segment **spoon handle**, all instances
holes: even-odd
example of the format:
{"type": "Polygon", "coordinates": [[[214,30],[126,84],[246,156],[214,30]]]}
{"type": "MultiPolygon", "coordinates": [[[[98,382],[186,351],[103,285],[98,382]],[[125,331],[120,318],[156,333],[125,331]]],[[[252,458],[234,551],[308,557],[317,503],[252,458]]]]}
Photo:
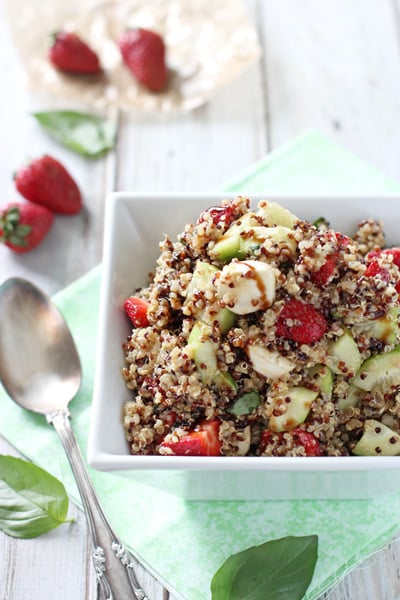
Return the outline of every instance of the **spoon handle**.
{"type": "Polygon", "coordinates": [[[130,597],[140,600],[149,600],[137,580],[134,569],[134,559],[114,533],[103,511],[83,461],[82,456],[70,423],[68,410],[53,411],[46,415],[47,421],[53,425],[62,442],[75,478],[82,502],[91,538],[93,551],[92,556],[101,600],[126,600],[130,597]]]}

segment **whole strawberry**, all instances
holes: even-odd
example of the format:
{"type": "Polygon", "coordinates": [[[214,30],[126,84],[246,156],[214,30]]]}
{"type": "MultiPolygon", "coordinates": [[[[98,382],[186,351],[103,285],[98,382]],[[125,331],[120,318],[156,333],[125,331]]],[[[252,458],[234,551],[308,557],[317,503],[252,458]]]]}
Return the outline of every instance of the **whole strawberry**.
{"type": "Polygon", "coordinates": [[[49,230],[54,220],[54,216],[52,212],[45,207],[36,204],[15,202],[7,205],[0,211],[0,241],[2,242],[15,252],[21,253],[30,251],[40,244],[49,230]]]}
{"type": "Polygon", "coordinates": [[[72,73],[93,74],[101,72],[101,67],[99,59],[96,53],[76,34],[72,32],[59,31],[54,34],[53,39],[53,43],[49,51],[49,58],[52,64],[61,71],[72,73]]]}
{"type": "Polygon", "coordinates": [[[80,191],[75,181],[60,162],[48,155],[45,155],[32,161],[27,165],[20,168],[15,175],[15,184],[17,189],[23,197],[32,202],[45,206],[51,210],[58,213],[71,215],[79,212],[82,207],[82,199],[80,191]]]}
{"type": "Polygon", "coordinates": [[[120,37],[119,44],[120,51],[124,62],[135,77],[139,82],[151,91],[158,92],[165,88],[167,81],[167,70],[165,60],[165,47],[164,42],[161,36],[155,32],[142,28],[126,30],[120,37]]]}

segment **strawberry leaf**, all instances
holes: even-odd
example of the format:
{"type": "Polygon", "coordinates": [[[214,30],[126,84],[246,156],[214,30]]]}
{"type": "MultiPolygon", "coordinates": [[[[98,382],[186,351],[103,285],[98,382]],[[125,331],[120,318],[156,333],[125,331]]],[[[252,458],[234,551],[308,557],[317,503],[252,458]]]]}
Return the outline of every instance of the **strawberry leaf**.
{"type": "Polygon", "coordinates": [[[29,539],[45,533],[65,522],[68,509],[68,497],[62,483],[46,471],[30,462],[14,457],[0,454],[0,530],[12,537],[29,539]]]}
{"type": "Polygon", "coordinates": [[[305,593],[312,579],[317,559],[318,539],[316,535],[299,537],[289,536],[267,542],[258,546],[253,546],[228,558],[214,576],[211,583],[212,600],[301,600],[305,593]]]}
{"type": "Polygon", "coordinates": [[[36,112],[32,114],[38,122],[49,134],[66,147],[75,152],[82,155],[94,158],[101,156],[108,151],[113,148],[116,138],[116,126],[110,121],[104,118],[91,114],[73,111],[56,111],[36,112]]]}

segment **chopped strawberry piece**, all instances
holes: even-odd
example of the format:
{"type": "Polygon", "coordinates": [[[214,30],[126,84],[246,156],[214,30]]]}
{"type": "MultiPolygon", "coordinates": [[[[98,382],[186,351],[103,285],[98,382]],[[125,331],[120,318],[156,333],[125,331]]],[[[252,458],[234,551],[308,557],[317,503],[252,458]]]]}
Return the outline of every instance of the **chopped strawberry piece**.
{"type": "Polygon", "coordinates": [[[379,263],[375,256],[369,263],[366,269],[365,274],[366,277],[372,277],[379,276],[384,282],[388,283],[391,277],[388,269],[383,268],[379,263]]]}
{"type": "Polygon", "coordinates": [[[326,257],[325,263],[317,270],[313,273],[311,278],[314,283],[319,286],[324,286],[330,281],[333,276],[338,263],[339,253],[337,252],[326,257]]]}
{"type": "Polygon", "coordinates": [[[400,248],[398,247],[394,247],[392,248],[380,249],[371,251],[367,255],[367,261],[369,261],[382,255],[391,255],[393,258],[393,264],[400,268],[400,248]]]}
{"type": "MultiPolygon", "coordinates": [[[[366,258],[368,263],[367,268],[365,272],[365,276],[370,277],[374,277],[378,275],[385,283],[389,282],[391,278],[389,270],[383,267],[379,263],[379,257],[383,255],[391,255],[393,258],[393,264],[397,266],[400,270],[400,249],[399,247],[392,248],[376,250],[369,252],[366,258]]],[[[395,285],[396,290],[400,295],[400,278],[395,285]]]]}
{"type": "Polygon", "coordinates": [[[292,297],[283,307],[278,317],[276,331],[278,336],[303,344],[309,344],[317,341],[322,338],[327,329],[327,323],[324,316],[316,309],[312,305],[296,299],[292,297]]]}
{"type": "MultiPolygon", "coordinates": [[[[294,445],[303,447],[305,451],[306,456],[322,456],[322,450],[319,442],[313,433],[304,430],[300,428],[295,428],[289,432],[293,438],[294,445]]],[[[259,448],[262,453],[268,445],[273,444],[280,445],[284,439],[284,433],[282,432],[273,434],[269,429],[262,431],[259,448]]]]}
{"type": "Polygon", "coordinates": [[[260,451],[263,452],[267,446],[273,442],[272,433],[270,430],[267,429],[262,432],[259,445],[260,451]]]}
{"type": "Polygon", "coordinates": [[[335,232],[335,236],[341,250],[348,246],[348,245],[351,241],[351,238],[339,232],[335,232]]]}
{"type": "Polygon", "coordinates": [[[149,304],[146,300],[135,296],[129,296],[124,302],[123,307],[126,313],[130,319],[134,327],[145,327],[149,325],[149,323],[147,315],[149,304]]]}
{"type": "Polygon", "coordinates": [[[185,456],[220,456],[221,445],[218,434],[220,423],[218,419],[202,421],[195,429],[182,437],[176,442],[168,442],[164,440],[160,447],[169,448],[174,455],[185,456]]]}
{"type": "Polygon", "coordinates": [[[293,437],[296,441],[297,445],[303,446],[305,450],[306,456],[322,456],[322,452],[321,447],[319,442],[313,433],[304,430],[300,428],[296,428],[292,430],[293,437]]]}
{"type": "Polygon", "coordinates": [[[230,225],[234,218],[234,210],[233,205],[230,201],[229,203],[223,206],[219,206],[211,207],[203,212],[198,219],[198,223],[204,222],[205,218],[205,214],[209,214],[211,217],[215,225],[222,225],[226,227],[230,225]]]}
{"type": "Polygon", "coordinates": [[[400,248],[396,247],[392,247],[394,248],[387,249],[383,251],[384,253],[389,254],[393,256],[393,262],[396,266],[400,268],[400,248]]]}
{"type": "MultiPolygon", "coordinates": [[[[325,262],[317,271],[313,273],[312,277],[312,281],[317,285],[322,287],[323,286],[330,282],[334,275],[340,260],[340,255],[338,250],[327,256],[325,262]]],[[[334,234],[329,235],[330,239],[336,239],[339,249],[342,250],[349,244],[351,240],[346,236],[338,232],[334,232],[334,234]]]]}

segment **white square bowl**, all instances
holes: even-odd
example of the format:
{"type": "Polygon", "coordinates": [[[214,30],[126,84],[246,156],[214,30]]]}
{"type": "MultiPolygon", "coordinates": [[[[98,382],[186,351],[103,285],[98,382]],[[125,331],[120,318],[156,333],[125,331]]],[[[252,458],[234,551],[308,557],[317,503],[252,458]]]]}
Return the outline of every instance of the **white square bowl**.
{"type": "MultiPolygon", "coordinates": [[[[88,447],[88,462],[95,469],[133,478],[187,499],[229,500],[329,498],[367,498],[400,490],[400,457],[230,457],[134,456],[130,455],[122,424],[122,406],[131,397],[121,374],[124,358],[122,346],[130,332],[130,327],[122,308],[123,301],[134,289],[147,285],[149,272],[153,270],[159,251],[158,245],[166,232],[172,239],[181,231],[186,223],[195,221],[203,210],[237,194],[166,194],[112,193],[107,200],[98,338],[98,346],[92,414],[88,447]]],[[[312,221],[321,216],[327,218],[335,229],[345,233],[352,233],[363,219],[370,217],[383,221],[388,245],[400,245],[400,197],[393,195],[376,197],[323,197],[267,196],[303,218],[312,221]]],[[[262,196],[250,195],[255,205],[262,196]]]]}

